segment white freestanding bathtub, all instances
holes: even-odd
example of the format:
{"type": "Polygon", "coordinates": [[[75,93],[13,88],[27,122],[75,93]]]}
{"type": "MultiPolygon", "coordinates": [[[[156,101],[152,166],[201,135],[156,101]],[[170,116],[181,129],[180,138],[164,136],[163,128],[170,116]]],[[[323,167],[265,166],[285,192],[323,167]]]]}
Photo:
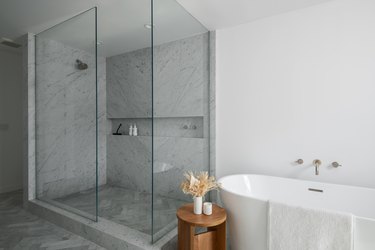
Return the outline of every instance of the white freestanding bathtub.
{"type": "Polygon", "coordinates": [[[304,207],[330,210],[349,213],[353,214],[355,218],[354,233],[354,250],[375,250],[375,189],[315,182],[293,179],[259,175],[233,175],[221,178],[219,182],[223,185],[220,194],[222,202],[227,210],[228,216],[230,239],[232,249],[237,250],[267,250],[267,244],[268,200],[304,207]]]}

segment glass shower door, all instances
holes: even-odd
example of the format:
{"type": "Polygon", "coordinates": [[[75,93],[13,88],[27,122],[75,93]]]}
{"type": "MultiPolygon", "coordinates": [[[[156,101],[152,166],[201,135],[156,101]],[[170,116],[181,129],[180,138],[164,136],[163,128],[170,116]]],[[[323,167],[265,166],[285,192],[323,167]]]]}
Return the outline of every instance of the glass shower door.
{"type": "Polygon", "coordinates": [[[209,171],[209,58],[209,37],[208,30],[195,19],[175,0],[158,0],[154,2],[153,29],[153,238],[154,242],[176,227],[176,211],[182,204],[192,202],[192,198],[182,193],[179,186],[183,178],[183,174],[188,171],[209,171]]]}
{"type": "Polygon", "coordinates": [[[91,219],[97,221],[97,185],[106,180],[98,175],[98,169],[104,168],[103,156],[98,150],[101,145],[97,137],[99,128],[104,122],[97,118],[101,108],[97,104],[100,99],[98,95],[98,84],[105,84],[97,81],[97,68],[105,65],[97,62],[97,30],[96,26],[97,10],[93,8],[36,35],[35,40],[36,88],[36,107],[35,111],[36,127],[36,186],[37,198],[41,200],[91,219]]]}
{"type": "MultiPolygon", "coordinates": [[[[116,7],[109,12],[106,20],[117,29],[112,33],[102,31],[108,26],[99,27],[104,42],[99,47],[99,54],[106,57],[106,65],[107,119],[110,132],[107,135],[107,183],[99,191],[99,216],[126,227],[129,232],[131,231],[143,239],[151,240],[152,228],[152,132],[152,76],[151,19],[151,0],[128,0],[115,2],[116,7]]],[[[103,9],[100,16],[106,16],[105,10],[103,9]]]]}

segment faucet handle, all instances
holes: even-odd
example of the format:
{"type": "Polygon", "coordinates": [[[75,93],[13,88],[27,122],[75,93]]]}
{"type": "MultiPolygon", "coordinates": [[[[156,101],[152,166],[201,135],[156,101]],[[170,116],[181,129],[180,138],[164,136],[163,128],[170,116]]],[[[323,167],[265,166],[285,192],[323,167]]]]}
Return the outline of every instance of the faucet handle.
{"type": "Polygon", "coordinates": [[[333,162],[331,165],[335,168],[337,168],[341,166],[343,165],[341,165],[337,162],[333,162]]]}
{"type": "Polygon", "coordinates": [[[317,159],[316,158],[313,162],[313,166],[314,165],[319,167],[322,163],[321,160],[317,159]]]}
{"type": "Polygon", "coordinates": [[[304,163],[303,159],[299,159],[294,162],[300,165],[302,165],[304,163]]]}

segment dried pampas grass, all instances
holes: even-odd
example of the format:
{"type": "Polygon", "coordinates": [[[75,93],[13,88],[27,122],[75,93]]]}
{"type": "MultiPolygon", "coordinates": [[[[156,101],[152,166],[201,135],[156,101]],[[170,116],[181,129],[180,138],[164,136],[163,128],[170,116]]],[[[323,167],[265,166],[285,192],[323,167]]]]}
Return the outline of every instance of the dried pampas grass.
{"type": "Polygon", "coordinates": [[[180,186],[182,190],[185,194],[189,194],[195,197],[202,197],[208,192],[212,190],[217,190],[221,185],[215,179],[215,177],[211,176],[208,175],[208,172],[200,172],[195,174],[191,171],[184,174],[185,180],[182,182],[180,186]]]}

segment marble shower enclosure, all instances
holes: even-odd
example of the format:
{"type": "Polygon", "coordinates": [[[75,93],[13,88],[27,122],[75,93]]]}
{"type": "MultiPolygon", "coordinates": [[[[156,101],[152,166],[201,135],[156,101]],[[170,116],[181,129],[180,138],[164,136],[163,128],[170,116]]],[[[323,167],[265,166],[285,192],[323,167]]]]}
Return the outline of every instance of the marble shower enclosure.
{"type": "Polygon", "coordinates": [[[154,173],[154,194],[184,200],[189,198],[180,191],[179,184],[185,171],[209,171],[209,63],[209,34],[205,33],[154,47],[154,86],[153,90],[154,108],[154,172],[152,174],[151,156],[152,149],[151,132],[151,95],[151,49],[147,48],[118,55],[107,58],[107,116],[112,125],[113,133],[120,123],[124,124],[120,132],[127,134],[129,125],[137,123],[140,136],[136,137],[124,135],[107,135],[107,183],[142,192],[151,192],[151,180],[154,173]]]}
{"type": "MultiPolygon", "coordinates": [[[[36,38],[36,139],[36,159],[37,197],[53,199],[89,189],[95,187],[96,181],[96,151],[95,147],[96,139],[96,112],[95,61],[95,55],[80,49],[74,48],[53,40],[36,38]],[[89,68],[85,70],[77,70],[75,63],[77,59],[87,63],[89,68]]],[[[105,83],[106,79],[105,64],[105,59],[98,57],[98,127],[99,131],[98,142],[99,152],[98,157],[99,181],[101,185],[106,183],[106,92],[105,83]]]]}
{"type": "MultiPolygon", "coordinates": [[[[59,42],[40,39],[36,47],[37,65],[36,103],[37,133],[37,197],[47,197],[52,199],[93,188],[95,184],[95,151],[89,145],[95,145],[95,91],[91,79],[94,68],[94,55],[82,50],[70,47],[59,42]],[[78,58],[90,65],[86,71],[77,71],[74,62],[78,58]]],[[[180,192],[178,186],[184,172],[188,170],[200,171],[209,169],[208,151],[209,145],[208,110],[209,66],[209,44],[208,33],[176,41],[154,47],[154,181],[156,194],[185,200],[187,197],[180,192]]],[[[107,58],[98,57],[99,156],[99,185],[110,184],[138,191],[151,192],[151,60],[151,50],[147,48],[107,58]],[[138,137],[120,136],[110,135],[120,122],[124,124],[122,132],[126,134],[128,123],[138,123],[140,128],[138,137]]]]}

